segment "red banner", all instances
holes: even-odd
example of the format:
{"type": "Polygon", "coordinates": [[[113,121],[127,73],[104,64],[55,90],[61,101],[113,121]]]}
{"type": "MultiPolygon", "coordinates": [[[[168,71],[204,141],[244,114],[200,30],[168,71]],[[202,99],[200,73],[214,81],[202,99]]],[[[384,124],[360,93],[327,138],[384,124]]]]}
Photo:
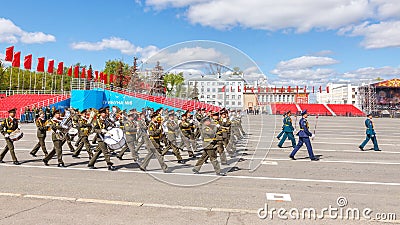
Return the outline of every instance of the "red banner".
{"type": "Polygon", "coordinates": [[[48,63],[48,67],[47,72],[49,73],[53,73],[54,71],[54,60],[49,60],[48,63]]]}
{"type": "Polygon", "coordinates": [[[75,78],[79,78],[79,66],[75,66],[74,69],[74,76],[75,78]]]}
{"type": "Polygon", "coordinates": [[[72,75],[72,67],[73,66],[69,67],[67,74],[67,75],[71,77],[72,75]]]}
{"type": "Polygon", "coordinates": [[[24,59],[24,69],[30,70],[32,65],[32,54],[25,56],[24,59]]]}
{"type": "Polygon", "coordinates": [[[14,46],[11,46],[7,48],[6,49],[5,61],[7,61],[11,62],[13,59],[13,54],[14,46]]]}
{"type": "Polygon", "coordinates": [[[20,65],[20,58],[21,52],[18,52],[14,53],[14,54],[12,62],[12,67],[18,67],[19,69],[20,65]]]}
{"type": "Polygon", "coordinates": [[[42,58],[38,58],[37,72],[44,72],[45,57],[40,57],[42,58]]]}
{"type": "Polygon", "coordinates": [[[85,78],[86,76],[86,71],[85,67],[83,67],[81,73],[81,78],[85,78]]]}
{"type": "Polygon", "coordinates": [[[58,65],[57,69],[57,73],[58,75],[62,75],[63,73],[63,68],[64,70],[63,66],[63,62],[59,62],[58,65]]]}

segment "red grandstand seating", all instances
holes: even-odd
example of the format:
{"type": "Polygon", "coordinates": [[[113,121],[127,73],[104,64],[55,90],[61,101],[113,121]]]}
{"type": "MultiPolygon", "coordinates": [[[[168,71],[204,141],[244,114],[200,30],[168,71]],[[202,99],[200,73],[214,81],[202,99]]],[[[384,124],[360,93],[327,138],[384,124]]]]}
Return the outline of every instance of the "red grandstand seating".
{"type": "Polygon", "coordinates": [[[45,106],[64,100],[69,97],[65,95],[38,94],[16,94],[5,98],[0,99],[0,117],[3,117],[7,115],[7,111],[12,108],[17,108],[17,118],[19,118],[21,111],[23,111],[26,106],[31,106],[35,104],[39,106],[45,106]]]}
{"type": "Polygon", "coordinates": [[[272,113],[275,114],[282,114],[290,110],[294,115],[298,110],[295,104],[277,103],[275,104],[271,104],[272,113]]]}
{"type": "Polygon", "coordinates": [[[328,104],[327,106],[338,116],[364,116],[365,114],[359,109],[353,105],[349,104],[328,104]]]}
{"type": "Polygon", "coordinates": [[[327,115],[329,116],[333,114],[322,104],[299,104],[299,105],[302,111],[303,110],[307,109],[308,113],[308,114],[313,115],[327,115]]]}

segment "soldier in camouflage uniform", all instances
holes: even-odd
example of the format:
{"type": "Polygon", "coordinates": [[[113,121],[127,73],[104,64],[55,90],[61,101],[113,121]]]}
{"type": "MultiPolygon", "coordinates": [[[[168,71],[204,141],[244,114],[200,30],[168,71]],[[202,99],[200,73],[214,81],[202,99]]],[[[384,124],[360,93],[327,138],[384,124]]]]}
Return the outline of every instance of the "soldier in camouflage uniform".
{"type": "Polygon", "coordinates": [[[178,163],[184,163],[184,162],[180,154],[179,147],[178,149],[177,144],[176,137],[177,139],[177,134],[179,131],[179,127],[177,121],[175,121],[175,117],[173,112],[169,114],[169,118],[167,122],[166,123],[167,131],[168,129],[166,136],[163,141],[164,141],[166,146],[162,153],[163,156],[167,153],[169,149],[172,149],[174,154],[176,157],[178,161],[178,163]]]}

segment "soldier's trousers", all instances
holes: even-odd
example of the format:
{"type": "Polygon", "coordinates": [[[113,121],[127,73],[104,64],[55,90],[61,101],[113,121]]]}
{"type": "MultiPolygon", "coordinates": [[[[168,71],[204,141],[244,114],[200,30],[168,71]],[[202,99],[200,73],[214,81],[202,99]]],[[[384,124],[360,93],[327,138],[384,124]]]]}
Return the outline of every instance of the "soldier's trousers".
{"type": "Polygon", "coordinates": [[[71,142],[71,138],[69,134],[66,134],[64,140],[62,141],[62,145],[66,144],[65,143],[66,141],[68,145],[71,152],[74,152],[75,150],[71,142]]]}
{"type": "Polygon", "coordinates": [[[220,173],[220,166],[218,160],[217,161],[216,149],[204,149],[202,154],[200,158],[197,162],[194,167],[194,170],[199,171],[206,160],[208,158],[210,158],[210,161],[213,166],[216,173],[220,173]]]}
{"type": "Polygon", "coordinates": [[[0,154],[0,161],[2,161],[7,153],[9,150],[13,161],[16,162],[18,161],[15,154],[13,141],[9,138],[5,138],[6,144],[5,148],[3,150],[0,154]]]}
{"type": "Polygon", "coordinates": [[[299,141],[296,147],[295,147],[290,155],[292,157],[294,157],[298,150],[305,144],[307,148],[309,156],[310,159],[314,159],[315,157],[313,153],[313,151],[309,137],[299,137],[299,141]]]}
{"type": "Polygon", "coordinates": [[[89,166],[94,166],[101,153],[103,153],[105,160],[108,166],[114,165],[113,164],[110,159],[110,155],[108,151],[107,145],[102,141],[98,141],[98,146],[94,155],[90,161],[88,165],[89,166]]]}
{"type": "Polygon", "coordinates": [[[46,157],[48,154],[45,143],[45,138],[47,137],[38,137],[39,141],[35,146],[30,153],[31,154],[32,154],[36,155],[40,147],[42,150],[46,157]]]}
{"type": "Polygon", "coordinates": [[[137,161],[138,159],[138,150],[137,152],[135,147],[136,139],[136,135],[135,135],[131,137],[127,135],[126,138],[126,143],[125,145],[119,153],[118,156],[122,158],[125,152],[129,149],[134,160],[137,161]]]}
{"type": "Polygon", "coordinates": [[[51,160],[53,156],[57,154],[57,157],[58,163],[63,163],[62,156],[62,149],[63,141],[59,140],[53,140],[54,148],[50,152],[43,160],[48,162],[49,161],[51,160]]]}
{"type": "Polygon", "coordinates": [[[217,144],[217,152],[219,153],[221,161],[221,165],[222,164],[226,165],[227,163],[227,159],[226,154],[224,150],[224,141],[222,140],[218,140],[216,146],[217,144]]]}
{"type": "MultiPolygon", "coordinates": [[[[82,136],[79,136],[77,141],[75,142],[75,146],[78,147],[82,139],[82,136]]],[[[94,143],[93,142],[93,144],[94,144],[94,143]]]]}
{"type": "Polygon", "coordinates": [[[168,170],[168,168],[163,159],[163,158],[159,152],[160,151],[159,149],[160,147],[159,142],[153,139],[147,143],[147,140],[146,142],[148,153],[144,159],[140,166],[141,168],[146,169],[150,161],[153,156],[157,156],[156,157],[161,167],[164,172],[168,170]]]}
{"type": "Polygon", "coordinates": [[[176,156],[177,160],[182,160],[182,158],[180,154],[179,149],[177,146],[176,140],[168,140],[166,137],[163,141],[165,142],[166,148],[162,151],[161,155],[163,156],[171,149],[173,150],[173,154],[176,156]]]}
{"type": "Polygon", "coordinates": [[[183,135],[181,135],[181,140],[182,140],[181,144],[179,148],[181,148],[182,149],[184,145],[187,148],[189,156],[191,157],[195,155],[194,154],[191,144],[191,142],[190,138],[183,135]]]}
{"type": "Polygon", "coordinates": [[[140,149],[142,145],[146,143],[146,139],[148,139],[148,137],[146,135],[142,134],[138,136],[137,141],[138,139],[139,140],[139,136],[140,138],[141,136],[140,141],[137,142],[137,144],[135,148],[135,152],[139,152],[139,148],[140,149]]]}
{"type": "Polygon", "coordinates": [[[379,150],[378,143],[376,137],[376,135],[369,135],[369,133],[366,137],[366,138],[360,146],[360,147],[364,148],[367,143],[371,140],[372,140],[374,146],[374,150],[379,150]]]}
{"type": "Polygon", "coordinates": [[[287,138],[291,141],[293,149],[296,145],[296,141],[295,138],[293,134],[293,132],[284,132],[283,138],[281,140],[278,145],[281,146],[282,146],[287,138]]]}
{"type": "Polygon", "coordinates": [[[279,139],[283,136],[285,132],[283,130],[278,134],[277,138],[279,139]]]}
{"type": "Polygon", "coordinates": [[[81,141],[78,146],[76,150],[74,151],[73,156],[78,156],[83,148],[84,145],[85,147],[85,148],[89,156],[89,158],[92,158],[93,156],[93,152],[92,152],[90,143],[88,139],[88,136],[81,136],[81,141]]]}

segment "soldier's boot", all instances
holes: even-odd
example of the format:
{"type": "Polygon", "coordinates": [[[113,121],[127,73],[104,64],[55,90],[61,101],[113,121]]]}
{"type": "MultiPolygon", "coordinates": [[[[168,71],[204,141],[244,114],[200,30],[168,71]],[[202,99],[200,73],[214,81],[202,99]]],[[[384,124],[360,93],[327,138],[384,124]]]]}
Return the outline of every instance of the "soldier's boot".
{"type": "Polygon", "coordinates": [[[37,157],[36,154],[38,151],[40,147],[40,144],[37,144],[32,150],[30,153],[30,155],[34,156],[32,157],[37,157]]]}
{"type": "Polygon", "coordinates": [[[220,154],[221,164],[224,165],[228,165],[227,160],[226,154],[225,151],[222,151],[220,154]]]}
{"type": "Polygon", "coordinates": [[[191,170],[196,174],[199,174],[200,168],[201,170],[202,165],[197,165],[199,166],[193,166],[195,167],[191,170]]]}
{"type": "Polygon", "coordinates": [[[188,153],[190,158],[196,158],[196,156],[195,156],[193,151],[189,150],[188,153]]]}
{"type": "Polygon", "coordinates": [[[213,166],[216,173],[216,175],[223,176],[227,175],[225,174],[227,173],[222,173],[220,168],[220,164],[219,164],[218,160],[212,160],[210,161],[213,166]]]}

